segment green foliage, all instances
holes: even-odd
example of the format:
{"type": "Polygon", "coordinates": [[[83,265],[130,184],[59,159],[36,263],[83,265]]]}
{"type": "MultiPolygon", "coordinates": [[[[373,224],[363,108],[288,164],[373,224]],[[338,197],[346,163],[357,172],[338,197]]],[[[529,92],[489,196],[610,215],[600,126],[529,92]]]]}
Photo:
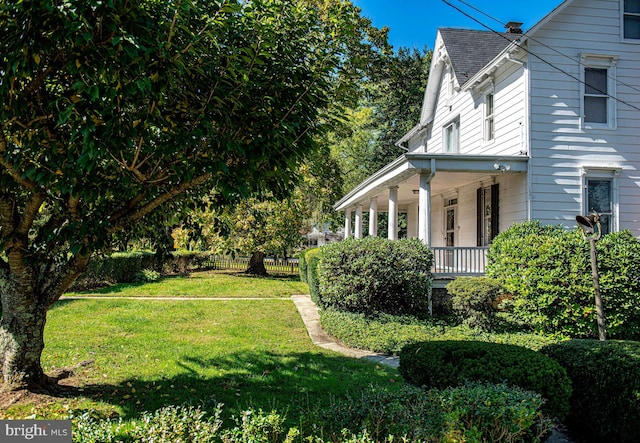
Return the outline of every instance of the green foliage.
{"type": "Polygon", "coordinates": [[[569,409],[569,398],[571,394],[571,382],[565,370],[554,360],[540,353],[519,346],[473,341],[428,341],[408,345],[401,351],[399,369],[406,381],[417,386],[441,388],[460,385],[467,381],[483,381],[493,383],[502,382],[539,393],[548,402],[542,407],[545,412],[561,419],[566,415],[569,409]]]}
{"type": "Polygon", "coordinates": [[[367,436],[367,441],[385,442],[393,437],[406,441],[442,442],[461,441],[473,442],[508,441],[539,442],[550,429],[550,422],[539,412],[543,401],[538,394],[503,385],[471,383],[464,386],[448,388],[441,391],[434,389],[427,391],[407,385],[398,390],[391,390],[373,385],[359,397],[349,396],[343,400],[336,401],[330,408],[313,411],[306,419],[315,433],[327,436],[330,441],[344,441],[345,434],[367,436]]]}
{"type": "Polygon", "coordinates": [[[73,441],[80,443],[116,443],[120,442],[169,443],[181,442],[188,443],[207,443],[219,441],[218,431],[222,423],[219,418],[221,407],[216,408],[212,417],[208,417],[200,408],[189,406],[166,406],[154,412],[145,412],[139,421],[125,426],[121,420],[116,421],[92,418],[89,413],[85,413],[73,420],[73,441]]]}
{"type": "Polygon", "coordinates": [[[319,296],[318,266],[322,250],[321,248],[313,248],[305,252],[305,258],[307,269],[307,281],[309,288],[311,298],[317,305],[322,306],[322,301],[319,296]]]}
{"type": "Polygon", "coordinates": [[[287,433],[285,423],[285,417],[274,411],[267,413],[261,410],[255,410],[251,409],[242,412],[241,417],[236,420],[236,426],[233,428],[224,432],[222,438],[222,443],[265,443],[292,442],[298,434],[297,430],[292,428],[287,433]]]}
{"type": "Polygon", "coordinates": [[[578,435],[587,442],[637,442],[640,435],[640,342],[628,341],[571,340],[543,347],[541,352],[557,360],[566,370],[572,382],[573,390],[570,402],[570,411],[566,421],[572,433],[578,435]]]}
{"type": "MultiPolygon", "coordinates": [[[[543,226],[538,222],[526,222],[514,226],[499,234],[493,241],[488,256],[487,275],[498,280],[512,297],[507,305],[515,321],[530,325],[538,332],[550,334],[562,334],[574,337],[597,337],[597,328],[593,285],[590,261],[589,244],[582,237],[578,230],[568,231],[558,226],[543,226]]],[[[605,323],[610,337],[632,339],[640,337],[640,267],[640,243],[629,231],[607,234],[597,243],[600,283],[605,315],[605,323]]]]}
{"type": "Polygon", "coordinates": [[[92,258],[85,272],[72,286],[72,290],[80,290],[121,283],[157,281],[162,274],[184,273],[190,271],[211,267],[211,255],[207,253],[189,252],[180,251],[172,253],[161,261],[156,254],[145,252],[114,253],[108,256],[97,256],[92,258]]]}
{"type": "Polygon", "coordinates": [[[432,252],[424,243],[417,239],[392,241],[375,237],[369,237],[362,239],[349,239],[323,247],[318,266],[319,295],[322,305],[345,311],[354,312],[372,315],[379,313],[420,315],[428,312],[428,299],[431,283],[432,252]]]}
{"type": "Polygon", "coordinates": [[[475,327],[489,331],[495,322],[496,309],[495,305],[503,292],[501,285],[493,279],[488,277],[458,277],[447,285],[447,290],[451,297],[452,309],[462,322],[471,327],[475,327]]]}
{"type": "Polygon", "coordinates": [[[157,271],[149,269],[144,269],[135,274],[137,275],[134,280],[137,283],[142,283],[155,282],[161,279],[161,274],[157,271]]]}
{"type": "Polygon", "coordinates": [[[299,268],[300,281],[305,282],[303,283],[308,283],[307,263],[306,256],[307,252],[317,248],[310,248],[304,250],[299,253],[298,258],[298,270],[299,268]]]}
{"type": "Polygon", "coordinates": [[[442,319],[420,319],[403,316],[380,316],[372,318],[359,314],[338,311],[331,309],[325,309],[320,312],[322,326],[331,335],[352,347],[390,354],[397,355],[405,345],[418,341],[433,340],[479,340],[496,343],[513,344],[536,350],[545,345],[555,342],[555,338],[529,333],[495,333],[480,331],[464,325],[455,326],[449,325],[442,319]]]}

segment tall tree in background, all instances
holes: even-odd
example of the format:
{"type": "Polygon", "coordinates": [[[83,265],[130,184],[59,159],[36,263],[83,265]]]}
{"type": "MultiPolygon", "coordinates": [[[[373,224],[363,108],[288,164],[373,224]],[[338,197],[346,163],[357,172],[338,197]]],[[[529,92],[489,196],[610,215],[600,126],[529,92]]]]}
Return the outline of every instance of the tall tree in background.
{"type": "Polygon", "coordinates": [[[420,114],[431,61],[431,51],[423,50],[400,48],[397,53],[388,56],[377,65],[362,88],[362,97],[357,107],[348,111],[346,123],[328,136],[332,154],[343,174],[343,193],[347,192],[363,180],[406,151],[396,145],[397,141],[419,122],[420,114]]]}
{"type": "Polygon", "coordinates": [[[296,184],[292,177],[306,156],[315,150],[315,136],[340,116],[341,106],[353,100],[362,64],[376,56],[376,45],[385,43],[385,33],[376,32],[349,2],[340,0],[164,0],[65,0],[7,0],[0,3],[0,229],[2,250],[0,257],[0,364],[5,390],[47,388],[56,382],[45,375],[40,363],[47,312],[84,269],[93,254],[107,247],[113,236],[159,208],[178,201],[194,201],[202,191],[214,189],[231,200],[264,188],[283,196],[296,184]]]}

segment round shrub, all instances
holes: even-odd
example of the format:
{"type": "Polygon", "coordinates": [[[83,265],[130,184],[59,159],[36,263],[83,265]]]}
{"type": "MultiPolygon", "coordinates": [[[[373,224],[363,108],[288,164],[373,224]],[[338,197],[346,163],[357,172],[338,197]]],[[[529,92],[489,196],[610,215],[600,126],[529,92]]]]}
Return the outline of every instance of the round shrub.
{"type": "Polygon", "coordinates": [[[471,327],[489,330],[494,323],[496,311],[495,304],[503,292],[501,285],[494,279],[487,277],[458,277],[447,285],[447,290],[451,298],[452,310],[463,323],[471,327]]]}
{"type": "Polygon", "coordinates": [[[543,407],[543,411],[562,420],[569,410],[569,398],[571,394],[571,382],[565,370],[553,359],[537,352],[519,346],[475,341],[428,341],[408,345],[401,351],[399,369],[405,380],[413,385],[438,388],[461,385],[468,381],[480,381],[492,383],[506,383],[539,393],[547,402],[543,407]]]}
{"type": "Polygon", "coordinates": [[[383,313],[402,315],[409,314],[418,315],[428,312],[431,281],[432,251],[419,239],[406,239],[394,241],[373,237],[368,237],[363,239],[349,239],[323,247],[318,266],[319,297],[323,306],[332,307],[338,310],[372,315],[383,313]]]}
{"type": "MultiPolygon", "coordinates": [[[[589,244],[583,238],[578,229],[568,231],[560,226],[543,226],[538,222],[526,222],[511,227],[497,236],[493,241],[488,254],[487,275],[496,279],[512,297],[509,301],[509,311],[515,321],[530,325],[536,331],[548,334],[561,334],[577,338],[594,338],[598,336],[590,259],[589,244]]],[[[640,338],[640,305],[637,295],[640,291],[640,242],[628,231],[606,234],[597,244],[601,294],[603,301],[607,331],[610,338],[631,339],[640,338]]]]}
{"type": "Polygon", "coordinates": [[[588,442],[637,442],[640,435],[640,342],[629,341],[571,340],[542,347],[541,352],[557,360],[566,370],[572,382],[573,390],[570,400],[570,411],[565,422],[571,431],[588,442]]]}

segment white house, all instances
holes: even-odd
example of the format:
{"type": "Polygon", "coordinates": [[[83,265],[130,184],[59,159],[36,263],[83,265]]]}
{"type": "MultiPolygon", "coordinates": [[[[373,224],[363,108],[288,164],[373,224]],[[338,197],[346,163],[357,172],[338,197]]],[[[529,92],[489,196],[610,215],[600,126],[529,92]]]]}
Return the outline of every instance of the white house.
{"type": "Polygon", "coordinates": [[[481,271],[486,247],[497,233],[520,221],[531,220],[574,227],[577,214],[602,213],[603,232],[628,229],[640,237],[640,0],[566,0],[523,35],[517,23],[509,23],[509,33],[442,28],[438,31],[420,121],[398,143],[408,151],[350,191],[334,208],[346,212],[345,234],[357,237],[363,236],[363,212],[370,214],[369,235],[377,235],[377,212],[387,212],[389,230],[381,235],[398,238],[398,213],[407,213],[407,236],[420,238],[433,247],[439,267],[452,266],[457,273],[481,271]]]}

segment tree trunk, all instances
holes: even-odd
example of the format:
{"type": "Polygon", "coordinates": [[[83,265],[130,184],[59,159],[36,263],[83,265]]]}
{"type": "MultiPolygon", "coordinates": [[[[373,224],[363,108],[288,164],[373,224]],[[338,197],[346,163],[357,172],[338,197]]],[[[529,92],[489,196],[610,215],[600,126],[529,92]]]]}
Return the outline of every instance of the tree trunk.
{"type": "Polygon", "coordinates": [[[8,295],[2,294],[3,309],[0,325],[0,367],[2,372],[5,391],[27,389],[34,391],[45,390],[52,384],[52,380],[44,374],[41,364],[41,357],[44,347],[44,330],[46,319],[47,307],[33,299],[27,302],[28,298],[16,293],[8,295]]]}
{"type": "Polygon", "coordinates": [[[264,276],[267,275],[267,271],[264,265],[264,252],[253,252],[249,262],[248,268],[245,272],[249,274],[264,276]]]}

